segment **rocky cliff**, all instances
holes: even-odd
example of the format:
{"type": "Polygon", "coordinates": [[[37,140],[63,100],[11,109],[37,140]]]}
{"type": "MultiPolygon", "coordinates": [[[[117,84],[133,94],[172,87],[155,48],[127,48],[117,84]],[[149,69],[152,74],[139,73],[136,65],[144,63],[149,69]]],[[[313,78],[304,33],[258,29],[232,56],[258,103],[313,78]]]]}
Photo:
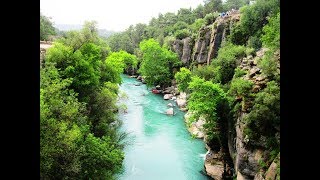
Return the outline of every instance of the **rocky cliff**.
{"type": "MultiPolygon", "coordinates": [[[[250,108],[253,106],[252,102],[241,99],[237,99],[241,105],[239,112],[233,120],[224,124],[223,134],[226,138],[224,146],[219,149],[212,149],[208,144],[204,167],[208,175],[215,179],[232,179],[235,177],[239,180],[245,180],[249,179],[258,180],[272,180],[279,179],[280,153],[277,156],[271,163],[265,164],[266,160],[270,155],[270,149],[266,149],[266,137],[261,136],[258,142],[250,142],[250,139],[244,134],[245,124],[244,117],[250,112],[250,108]]],[[[218,17],[212,25],[202,27],[199,31],[197,38],[193,41],[190,37],[180,40],[174,41],[172,49],[177,52],[184,65],[188,66],[190,65],[205,64],[209,65],[211,60],[216,57],[221,44],[235,23],[240,20],[240,15],[239,11],[233,11],[228,16],[222,17],[218,17]]],[[[248,55],[242,59],[238,59],[237,67],[247,72],[242,78],[253,83],[252,93],[257,93],[264,89],[269,79],[260,71],[262,71],[258,66],[258,61],[262,59],[268,49],[262,48],[254,54],[248,55]]],[[[188,112],[185,117],[186,123],[190,132],[194,137],[203,139],[206,143],[206,136],[202,129],[206,119],[199,119],[193,123],[189,119],[191,112],[188,112]]],[[[280,74],[280,51],[275,51],[274,55],[280,74]]],[[[279,130],[275,135],[277,141],[280,142],[280,127],[273,127],[279,130]]]]}
{"type": "Polygon", "coordinates": [[[240,20],[240,12],[235,10],[231,12],[228,16],[218,17],[214,23],[208,26],[205,26],[200,29],[197,36],[194,40],[190,37],[185,38],[181,40],[177,39],[173,42],[172,47],[173,51],[175,51],[184,65],[188,66],[192,63],[197,64],[202,64],[206,63],[209,64],[213,57],[215,58],[223,40],[230,32],[230,30],[235,23],[240,20]]]}

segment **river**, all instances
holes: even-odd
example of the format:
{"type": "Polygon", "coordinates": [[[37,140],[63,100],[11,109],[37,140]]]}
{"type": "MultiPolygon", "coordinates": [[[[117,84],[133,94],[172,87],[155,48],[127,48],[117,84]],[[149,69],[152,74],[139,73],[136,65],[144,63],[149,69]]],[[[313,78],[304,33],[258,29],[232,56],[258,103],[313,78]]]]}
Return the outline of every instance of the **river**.
{"type": "Polygon", "coordinates": [[[183,117],[185,113],[179,110],[178,107],[174,107],[175,116],[169,116],[163,113],[168,109],[167,104],[169,103],[176,104],[171,100],[164,100],[162,95],[151,93],[144,84],[137,86],[134,84],[141,84],[134,78],[130,78],[122,74],[122,83],[120,87],[120,91],[124,92],[127,96],[126,100],[121,101],[127,105],[127,113],[120,113],[119,117],[123,122],[122,130],[130,133],[129,137],[130,145],[125,147],[124,172],[117,179],[124,180],[200,180],[210,179],[203,174],[204,164],[204,156],[206,152],[205,145],[202,140],[192,138],[185,125],[183,117]]]}

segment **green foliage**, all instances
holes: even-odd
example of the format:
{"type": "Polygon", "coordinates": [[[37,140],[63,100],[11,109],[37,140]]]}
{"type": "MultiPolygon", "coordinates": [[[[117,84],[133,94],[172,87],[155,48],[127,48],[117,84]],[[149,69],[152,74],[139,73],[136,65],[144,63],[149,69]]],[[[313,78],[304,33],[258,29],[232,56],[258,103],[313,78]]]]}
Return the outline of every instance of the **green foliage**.
{"type": "Polygon", "coordinates": [[[184,67],[180,68],[180,71],[175,74],[175,78],[177,83],[178,83],[178,87],[179,91],[181,91],[186,92],[188,87],[188,85],[191,80],[191,74],[190,70],[184,67]]]}
{"type": "Polygon", "coordinates": [[[200,4],[193,10],[193,14],[194,14],[196,18],[203,18],[205,15],[204,10],[204,6],[201,4],[200,4]]]}
{"type": "Polygon", "coordinates": [[[117,108],[116,104],[118,88],[117,85],[110,82],[106,82],[103,87],[102,87],[98,90],[91,92],[90,103],[89,101],[90,111],[89,116],[92,123],[92,131],[95,136],[100,137],[107,135],[115,137],[116,133],[114,128],[110,128],[109,125],[110,124],[114,122],[117,122],[117,119],[115,115],[115,112],[117,112],[117,108]]]}
{"type": "Polygon", "coordinates": [[[247,47],[245,51],[246,55],[249,56],[251,55],[254,56],[256,55],[256,52],[254,48],[247,47]]]}
{"type": "Polygon", "coordinates": [[[212,66],[197,66],[199,67],[194,67],[192,73],[193,71],[193,74],[197,76],[205,79],[207,81],[216,79],[215,78],[216,70],[217,69],[212,66]]]}
{"type": "Polygon", "coordinates": [[[174,32],[178,30],[186,29],[188,26],[189,25],[185,22],[183,21],[179,21],[173,25],[172,31],[174,32]]]}
{"type": "Polygon", "coordinates": [[[276,14],[280,11],[280,1],[278,0],[257,0],[254,4],[249,6],[245,6],[241,8],[240,9],[241,14],[240,23],[231,30],[230,38],[233,43],[239,45],[245,45],[245,44],[251,36],[255,37],[259,39],[260,39],[262,31],[263,26],[267,24],[267,18],[268,16],[272,16],[276,14]]]}
{"type": "Polygon", "coordinates": [[[153,85],[158,84],[163,85],[167,85],[171,83],[171,78],[173,78],[173,74],[172,71],[173,67],[178,66],[182,63],[178,60],[178,59],[176,54],[165,48],[160,46],[160,44],[153,39],[148,39],[150,40],[145,40],[140,43],[140,47],[141,51],[143,54],[143,58],[139,72],[144,76],[146,81],[148,85],[153,85]]]}
{"type": "Polygon", "coordinates": [[[194,33],[198,33],[199,29],[205,25],[205,20],[201,18],[197,19],[196,19],[194,23],[189,26],[189,29],[194,33]]]}
{"type": "Polygon", "coordinates": [[[261,169],[266,170],[267,168],[267,166],[266,161],[265,163],[263,159],[259,159],[258,163],[260,168],[261,169]]]}
{"type": "MultiPolygon", "coordinates": [[[[260,136],[266,136],[269,140],[274,138],[276,129],[280,127],[280,88],[278,84],[274,81],[267,82],[267,87],[258,93],[257,93],[254,101],[254,105],[252,109],[249,114],[245,117],[246,126],[245,133],[252,141],[257,141],[260,136]]],[[[275,143],[269,143],[272,149],[278,146],[277,142],[273,141],[275,143]]]]}
{"type": "Polygon", "coordinates": [[[227,0],[224,5],[223,4],[225,10],[238,9],[243,6],[248,4],[249,2],[249,0],[227,0]]]}
{"type": "Polygon", "coordinates": [[[67,90],[72,80],[68,79],[61,79],[58,71],[52,63],[47,63],[45,68],[40,70],[41,77],[40,84],[40,177],[44,178],[63,177],[67,176],[72,177],[79,174],[79,165],[80,157],[76,156],[78,153],[78,144],[85,132],[87,118],[84,114],[85,108],[84,104],[80,103],[76,98],[77,94],[73,91],[67,90]],[[62,161],[65,163],[60,163],[62,161]]]}
{"type": "Polygon", "coordinates": [[[43,15],[42,14],[40,11],[40,40],[45,41],[49,40],[49,36],[52,35],[56,35],[56,32],[54,26],[53,28],[53,24],[50,19],[50,18],[47,17],[43,15]]]}
{"type": "Polygon", "coordinates": [[[255,49],[256,51],[260,49],[262,45],[262,44],[259,38],[255,36],[250,36],[247,42],[247,47],[255,49]]]}
{"type": "Polygon", "coordinates": [[[232,78],[231,85],[229,91],[230,94],[233,95],[240,97],[246,97],[251,93],[252,85],[253,87],[253,82],[246,80],[242,78],[234,78],[233,80],[232,78]]]}
{"type": "Polygon", "coordinates": [[[83,147],[84,151],[81,159],[83,168],[85,169],[81,175],[83,179],[89,179],[93,178],[102,179],[114,179],[113,175],[121,170],[122,162],[124,158],[123,152],[117,148],[115,143],[109,137],[105,136],[102,138],[98,138],[92,135],[93,134],[89,134],[85,139],[83,147]]]}
{"type": "MultiPolygon", "coordinates": [[[[92,178],[105,179],[114,179],[114,174],[120,171],[124,156],[122,150],[124,146],[123,141],[127,134],[117,132],[121,124],[114,114],[119,110],[115,104],[117,99],[118,87],[117,83],[121,82],[120,75],[116,68],[112,64],[102,63],[102,58],[106,57],[108,53],[108,46],[96,35],[97,31],[95,22],[86,22],[82,31],[72,31],[64,37],[60,39],[47,51],[46,60],[40,68],[40,175],[40,179],[88,179],[92,178]]],[[[137,65],[128,54],[122,53],[131,58],[124,58],[123,62],[125,62],[129,65],[137,65]]]]}
{"type": "Polygon", "coordinates": [[[222,103],[226,96],[224,92],[220,87],[219,84],[215,84],[210,81],[206,81],[202,78],[194,76],[189,84],[189,88],[191,92],[190,97],[188,100],[188,104],[187,106],[189,110],[193,112],[193,116],[190,118],[198,118],[202,115],[206,118],[206,123],[204,126],[205,132],[208,136],[208,141],[213,141],[211,140],[219,141],[219,133],[217,123],[219,116],[217,116],[217,109],[222,103]]]}
{"type": "Polygon", "coordinates": [[[183,21],[187,23],[188,24],[192,24],[196,18],[196,17],[192,12],[191,8],[180,8],[177,13],[178,22],[179,21],[183,21]]]}
{"type": "Polygon", "coordinates": [[[204,10],[205,14],[208,14],[214,12],[222,12],[224,10],[223,7],[222,0],[204,0],[204,10]]]}
{"type": "Polygon", "coordinates": [[[237,78],[241,77],[247,73],[247,72],[238,67],[235,69],[234,77],[232,78],[237,78]]]}
{"type": "Polygon", "coordinates": [[[215,76],[215,82],[218,82],[224,84],[228,83],[232,78],[234,74],[234,71],[237,65],[237,60],[241,59],[241,58],[245,57],[245,53],[246,49],[244,46],[238,46],[228,42],[225,44],[219,49],[217,58],[212,60],[212,64],[211,65],[216,68],[215,71],[216,75],[215,76]]]}
{"type": "Polygon", "coordinates": [[[65,79],[65,77],[74,78],[71,86],[75,91],[79,93],[79,98],[81,99],[85,97],[89,94],[91,90],[100,85],[100,76],[101,78],[100,69],[101,62],[100,55],[100,49],[94,44],[90,43],[86,43],[81,46],[81,48],[74,52],[71,48],[60,43],[55,43],[48,51],[46,61],[56,63],[56,67],[62,71],[61,73],[65,79]]]}
{"type": "Polygon", "coordinates": [[[174,34],[174,36],[178,39],[183,39],[191,35],[190,31],[187,29],[183,29],[181,30],[177,30],[174,34]]]}
{"type": "Polygon", "coordinates": [[[205,25],[209,25],[213,23],[219,15],[218,13],[208,13],[210,14],[206,14],[204,18],[204,21],[205,25]]]}
{"type": "Polygon", "coordinates": [[[138,61],[136,56],[121,50],[122,51],[116,52],[114,52],[109,55],[106,60],[106,64],[115,68],[117,72],[117,74],[123,73],[124,69],[128,74],[129,70],[129,69],[133,69],[137,67],[137,65],[138,61]]]}
{"type": "Polygon", "coordinates": [[[278,14],[268,19],[268,23],[267,25],[263,27],[263,33],[264,33],[261,38],[263,45],[269,48],[276,49],[280,48],[280,11],[278,14]]]}
{"type": "Polygon", "coordinates": [[[230,41],[231,42],[236,45],[245,45],[247,41],[246,35],[247,36],[245,31],[243,27],[240,22],[236,23],[231,29],[230,36],[229,34],[228,38],[230,41]]]}
{"type": "Polygon", "coordinates": [[[173,44],[173,42],[177,39],[173,36],[169,36],[165,37],[163,45],[163,47],[167,48],[168,50],[171,49],[171,48],[173,44]]]}
{"type": "Polygon", "coordinates": [[[263,57],[263,58],[258,61],[258,68],[259,66],[262,70],[262,73],[267,76],[270,80],[275,80],[279,82],[280,80],[280,70],[278,67],[279,61],[278,63],[274,55],[274,51],[270,50],[271,51],[267,51],[263,57]]]}
{"type": "Polygon", "coordinates": [[[107,42],[113,52],[117,52],[121,50],[125,51],[131,54],[135,53],[134,52],[134,46],[130,37],[129,34],[125,33],[117,33],[113,34],[107,38],[107,42]]]}

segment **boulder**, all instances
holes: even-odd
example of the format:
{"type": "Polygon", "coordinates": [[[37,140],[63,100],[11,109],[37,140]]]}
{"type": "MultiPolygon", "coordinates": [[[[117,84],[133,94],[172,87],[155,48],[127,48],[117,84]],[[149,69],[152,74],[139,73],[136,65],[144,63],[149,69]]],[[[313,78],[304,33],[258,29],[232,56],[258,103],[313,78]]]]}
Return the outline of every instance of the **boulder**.
{"type": "Polygon", "coordinates": [[[172,107],[173,107],[172,103],[168,103],[167,106],[172,107]]]}
{"type": "Polygon", "coordinates": [[[163,100],[168,100],[172,98],[174,96],[171,94],[165,94],[163,98],[165,99],[163,100]]]}
{"type": "Polygon", "coordinates": [[[250,69],[249,76],[252,77],[256,74],[258,74],[260,70],[258,67],[252,67],[254,68],[250,69]]]}
{"type": "Polygon", "coordinates": [[[176,102],[177,102],[177,104],[180,108],[184,108],[186,105],[186,99],[184,99],[178,98],[176,102]]]}
{"type": "Polygon", "coordinates": [[[140,81],[142,80],[142,76],[139,75],[137,78],[137,80],[141,80],[140,81]]]}
{"type": "Polygon", "coordinates": [[[217,164],[213,165],[209,162],[206,161],[205,164],[205,170],[207,174],[216,180],[222,180],[222,176],[224,172],[224,168],[223,165],[217,164]]]}
{"type": "Polygon", "coordinates": [[[186,98],[186,93],[182,92],[181,92],[179,96],[177,97],[177,101],[176,102],[180,109],[181,108],[185,108],[186,106],[187,101],[186,98]]]}
{"type": "Polygon", "coordinates": [[[166,114],[169,115],[174,115],[174,113],[173,108],[169,108],[168,110],[167,108],[166,114]]]}

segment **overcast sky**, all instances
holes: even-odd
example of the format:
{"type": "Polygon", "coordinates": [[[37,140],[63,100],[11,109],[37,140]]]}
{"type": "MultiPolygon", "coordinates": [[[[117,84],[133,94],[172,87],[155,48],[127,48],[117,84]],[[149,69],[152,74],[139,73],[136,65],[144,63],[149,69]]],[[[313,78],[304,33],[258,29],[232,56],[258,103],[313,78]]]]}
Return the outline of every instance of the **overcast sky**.
{"type": "Polygon", "coordinates": [[[40,0],[40,10],[44,16],[51,17],[54,24],[78,24],[82,25],[85,20],[96,20],[98,23],[98,28],[116,31],[122,31],[129,27],[132,24],[143,23],[147,24],[151,19],[153,17],[158,17],[158,13],[174,12],[175,14],[179,8],[196,8],[198,4],[203,4],[203,0],[40,0]]]}

